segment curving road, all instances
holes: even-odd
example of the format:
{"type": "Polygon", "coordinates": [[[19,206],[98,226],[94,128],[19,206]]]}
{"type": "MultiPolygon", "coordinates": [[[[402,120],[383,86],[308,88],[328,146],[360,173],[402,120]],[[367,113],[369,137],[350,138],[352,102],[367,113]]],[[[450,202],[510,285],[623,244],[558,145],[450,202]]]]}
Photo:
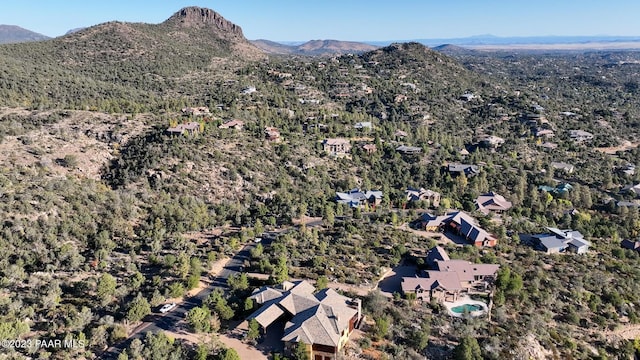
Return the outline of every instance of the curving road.
{"type": "MultiPolygon", "coordinates": [[[[203,302],[214,289],[219,288],[226,292],[228,290],[227,283],[227,279],[232,275],[241,271],[244,261],[250,259],[250,251],[258,244],[251,242],[246,245],[228,261],[224,268],[213,278],[209,286],[198,293],[194,296],[186,299],[172,310],[165,314],[155,314],[147,316],[143,319],[143,323],[133,330],[132,334],[128,338],[106,350],[98,357],[101,359],[116,359],[121,352],[128,348],[132,341],[137,338],[143,340],[147,332],[156,333],[163,330],[170,331],[174,331],[176,324],[186,316],[187,312],[196,307],[201,306],[203,302]]],[[[276,233],[268,233],[263,236],[262,245],[266,246],[270,244],[276,233]]]]}

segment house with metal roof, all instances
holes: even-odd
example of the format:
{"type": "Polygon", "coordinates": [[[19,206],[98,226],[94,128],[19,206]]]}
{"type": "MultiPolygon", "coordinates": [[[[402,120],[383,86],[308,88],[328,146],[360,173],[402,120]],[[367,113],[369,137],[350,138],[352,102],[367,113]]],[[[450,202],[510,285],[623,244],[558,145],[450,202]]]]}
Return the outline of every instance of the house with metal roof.
{"type": "Polygon", "coordinates": [[[547,227],[548,233],[537,234],[532,236],[534,246],[539,250],[544,251],[548,254],[571,252],[582,254],[586,253],[591,243],[583,238],[585,237],[578,231],[570,230],[562,230],[551,227],[547,227]]]}

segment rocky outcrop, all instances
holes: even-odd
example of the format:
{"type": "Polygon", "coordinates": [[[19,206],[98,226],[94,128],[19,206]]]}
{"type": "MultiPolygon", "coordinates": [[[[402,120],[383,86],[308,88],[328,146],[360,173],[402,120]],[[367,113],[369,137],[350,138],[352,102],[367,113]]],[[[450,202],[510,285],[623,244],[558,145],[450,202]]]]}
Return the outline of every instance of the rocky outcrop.
{"type": "Polygon", "coordinates": [[[170,24],[189,27],[213,27],[222,32],[239,37],[244,37],[241,27],[227,20],[221,15],[213,10],[207,8],[193,7],[186,7],[177,12],[167,20],[165,22],[166,24],[170,24]]]}

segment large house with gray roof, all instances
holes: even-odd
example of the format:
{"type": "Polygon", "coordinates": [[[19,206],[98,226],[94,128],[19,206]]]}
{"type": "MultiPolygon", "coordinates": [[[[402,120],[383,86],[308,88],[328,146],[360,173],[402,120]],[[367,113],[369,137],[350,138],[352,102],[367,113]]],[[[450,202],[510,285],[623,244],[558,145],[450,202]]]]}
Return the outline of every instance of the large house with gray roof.
{"type": "Polygon", "coordinates": [[[570,230],[562,230],[551,227],[547,227],[548,232],[546,233],[534,235],[532,237],[534,246],[538,249],[544,251],[548,254],[568,252],[573,252],[579,254],[583,254],[587,252],[591,243],[583,238],[585,237],[578,231],[570,230]]]}
{"type": "Polygon", "coordinates": [[[359,208],[367,206],[371,206],[375,207],[381,203],[383,195],[383,191],[374,190],[362,191],[358,188],[354,188],[346,192],[336,192],[336,201],[340,204],[345,204],[352,208],[359,208]]]}
{"type": "Polygon", "coordinates": [[[324,289],[316,292],[314,285],[304,281],[286,282],[277,287],[263,287],[255,290],[249,298],[262,306],[249,316],[248,320],[255,319],[261,327],[264,332],[277,331],[278,326],[271,326],[277,322],[285,322],[284,331],[281,339],[285,346],[285,353],[290,353],[301,342],[305,344],[310,359],[332,360],[337,359],[353,331],[361,320],[361,300],[343,296],[331,289],[324,289]]]}

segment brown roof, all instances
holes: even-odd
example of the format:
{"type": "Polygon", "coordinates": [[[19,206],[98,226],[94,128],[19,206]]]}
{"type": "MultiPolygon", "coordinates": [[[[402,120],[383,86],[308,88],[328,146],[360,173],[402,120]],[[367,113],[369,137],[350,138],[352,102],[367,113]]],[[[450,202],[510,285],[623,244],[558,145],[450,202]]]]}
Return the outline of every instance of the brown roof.
{"type": "Polygon", "coordinates": [[[446,261],[436,261],[436,267],[439,271],[437,272],[451,272],[456,273],[461,281],[473,281],[475,276],[493,276],[499,270],[499,265],[493,264],[477,264],[462,260],[450,260],[446,261]]]}
{"type": "Polygon", "coordinates": [[[508,201],[502,196],[494,192],[490,192],[479,196],[476,200],[476,204],[479,210],[486,215],[491,211],[506,211],[512,207],[512,203],[508,201]]]}

